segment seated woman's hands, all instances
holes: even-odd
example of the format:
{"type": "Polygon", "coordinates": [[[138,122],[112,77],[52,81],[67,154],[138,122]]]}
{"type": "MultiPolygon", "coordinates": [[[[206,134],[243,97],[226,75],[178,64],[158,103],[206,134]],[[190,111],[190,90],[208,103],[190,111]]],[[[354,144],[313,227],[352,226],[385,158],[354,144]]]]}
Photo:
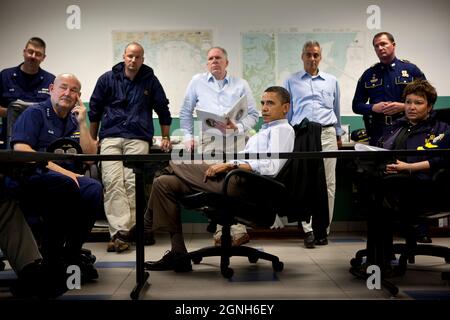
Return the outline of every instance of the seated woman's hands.
{"type": "Polygon", "coordinates": [[[396,160],[396,162],[392,164],[387,164],[386,167],[386,173],[389,174],[396,174],[403,171],[404,172],[411,172],[411,164],[398,160],[396,160]]]}

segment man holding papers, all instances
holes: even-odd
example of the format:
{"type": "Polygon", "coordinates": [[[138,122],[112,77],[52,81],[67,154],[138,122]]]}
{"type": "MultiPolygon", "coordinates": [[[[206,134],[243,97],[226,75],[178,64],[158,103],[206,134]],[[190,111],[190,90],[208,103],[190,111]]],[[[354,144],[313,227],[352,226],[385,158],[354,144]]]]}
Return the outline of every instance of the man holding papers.
{"type": "Polygon", "coordinates": [[[219,130],[223,134],[227,135],[234,134],[234,130],[230,130],[227,128],[228,124],[237,123],[246,117],[248,113],[247,102],[246,96],[244,95],[225,113],[221,114],[217,114],[209,111],[198,108],[196,110],[198,120],[202,122],[201,125],[204,131],[208,132],[211,128],[219,130]]]}
{"type": "MultiPolygon", "coordinates": [[[[221,152],[235,153],[242,150],[245,145],[245,134],[256,125],[259,116],[251,90],[246,80],[227,74],[228,59],[226,50],[219,47],[213,47],[208,51],[207,60],[207,66],[208,72],[195,75],[192,79],[187,88],[183,104],[180,113],[180,123],[185,135],[185,145],[188,150],[195,148],[195,137],[198,136],[198,151],[210,153],[214,151],[216,155],[221,152]],[[215,129],[210,126],[200,125],[194,126],[194,118],[193,113],[196,108],[218,115],[227,114],[243,95],[247,101],[247,115],[238,121],[227,120],[224,127],[217,123],[209,123],[217,125],[215,129]],[[218,135],[225,139],[215,139],[218,135]],[[233,141],[227,145],[226,141],[233,141]]],[[[244,225],[236,225],[231,229],[233,245],[239,245],[248,242],[249,238],[244,225]]],[[[221,233],[220,226],[215,236],[215,243],[219,246],[221,233]]]]}

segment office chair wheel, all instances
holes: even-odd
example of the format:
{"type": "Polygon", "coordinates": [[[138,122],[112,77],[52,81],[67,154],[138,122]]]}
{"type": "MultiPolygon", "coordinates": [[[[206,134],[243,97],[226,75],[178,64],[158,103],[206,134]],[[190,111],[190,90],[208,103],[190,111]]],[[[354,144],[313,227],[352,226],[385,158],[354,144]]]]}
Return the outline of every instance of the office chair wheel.
{"type": "Polygon", "coordinates": [[[272,262],[272,267],[275,272],[281,272],[284,268],[284,263],[280,261],[276,261],[272,262]]]}
{"type": "Polygon", "coordinates": [[[249,262],[252,263],[257,263],[257,262],[259,259],[259,257],[255,256],[249,256],[248,259],[249,262]]]}
{"type": "Polygon", "coordinates": [[[202,257],[193,257],[192,260],[193,263],[197,265],[198,264],[202,261],[202,257]]]}
{"type": "Polygon", "coordinates": [[[222,274],[224,278],[229,279],[233,276],[234,272],[234,270],[230,268],[226,267],[228,268],[225,268],[221,270],[221,274],[222,274]]]}

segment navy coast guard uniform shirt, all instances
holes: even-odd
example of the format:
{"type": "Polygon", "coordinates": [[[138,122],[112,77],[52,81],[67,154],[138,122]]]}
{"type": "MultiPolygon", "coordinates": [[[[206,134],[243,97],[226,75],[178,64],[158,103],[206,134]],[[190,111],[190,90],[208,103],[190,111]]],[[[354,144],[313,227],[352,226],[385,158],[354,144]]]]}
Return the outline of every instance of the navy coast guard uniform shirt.
{"type": "Polygon", "coordinates": [[[367,130],[370,137],[371,144],[375,144],[382,135],[386,125],[390,124],[391,120],[401,117],[403,113],[396,114],[392,118],[372,111],[373,104],[384,101],[399,102],[403,102],[402,95],[406,85],[418,79],[425,79],[423,72],[415,65],[405,60],[394,58],[393,62],[387,65],[380,62],[374,65],[365,71],[359,80],[356,89],[352,105],[353,112],[363,115],[367,130]]]}
{"type": "Polygon", "coordinates": [[[64,138],[69,138],[79,143],[80,134],[78,122],[75,115],[71,113],[64,119],[57,116],[51,104],[50,97],[45,101],[28,107],[18,118],[14,126],[11,142],[11,147],[13,147],[15,143],[24,143],[30,145],[35,151],[45,152],[48,146],[57,139],[64,138]]]}
{"type": "MultiPolygon", "coordinates": [[[[54,82],[55,76],[52,74],[40,68],[37,74],[30,75],[20,70],[21,64],[18,66],[2,70],[0,73],[0,106],[7,108],[9,104],[19,99],[28,102],[41,102],[46,100],[49,96],[49,85],[54,82]]],[[[0,134],[0,139],[5,141],[6,137],[6,118],[2,118],[2,131],[0,134]]]]}

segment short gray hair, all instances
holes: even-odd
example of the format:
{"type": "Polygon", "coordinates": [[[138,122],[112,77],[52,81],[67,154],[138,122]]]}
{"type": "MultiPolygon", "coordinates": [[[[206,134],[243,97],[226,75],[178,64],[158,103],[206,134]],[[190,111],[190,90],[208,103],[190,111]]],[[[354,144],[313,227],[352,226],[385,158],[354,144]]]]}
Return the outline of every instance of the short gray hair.
{"type": "Polygon", "coordinates": [[[308,48],[313,47],[318,47],[321,54],[321,47],[318,41],[314,40],[310,40],[304,43],[302,50],[302,56],[305,53],[308,48]]]}
{"type": "Polygon", "coordinates": [[[207,54],[208,56],[210,52],[215,49],[220,50],[224,55],[227,60],[228,58],[228,54],[226,50],[226,49],[223,48],[218,46],[214,46],[216,47],[212,47],[208,50],[207,54]]]}

